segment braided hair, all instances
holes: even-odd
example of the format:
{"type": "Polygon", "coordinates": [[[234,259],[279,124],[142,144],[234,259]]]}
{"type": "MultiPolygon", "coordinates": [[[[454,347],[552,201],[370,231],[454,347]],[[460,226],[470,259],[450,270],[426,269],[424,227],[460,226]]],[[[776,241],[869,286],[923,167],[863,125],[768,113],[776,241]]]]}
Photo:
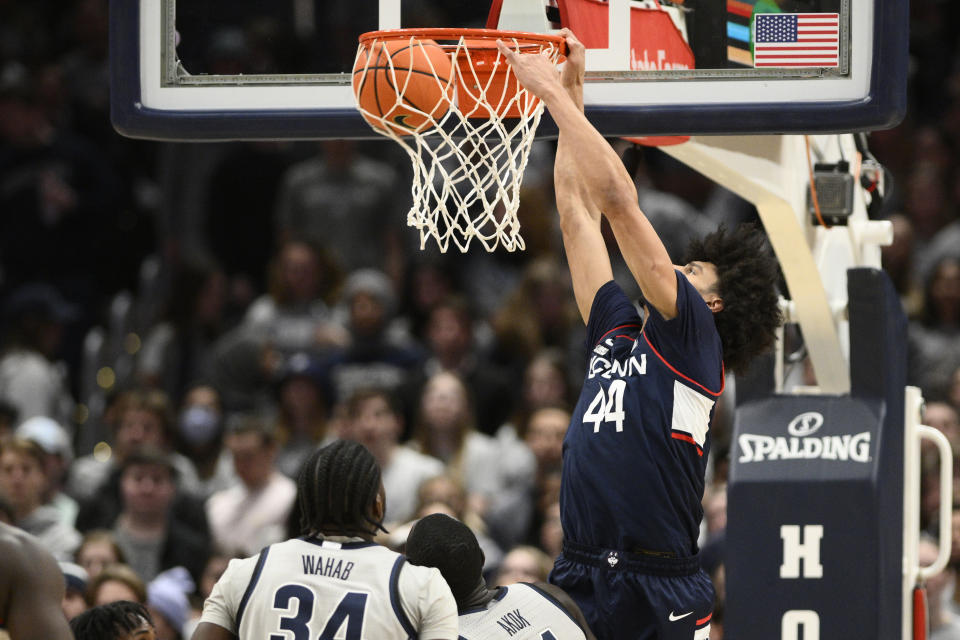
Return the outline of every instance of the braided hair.
{"type": "Polygon", "coordinates": [[[144,606],[138,603],[127,601],[117,601],[92,608],[72,619],[69,624],[72,632],[77,640],[118,640],[129,637],[131,633],[139,629],[145,624],[155,627],[150,614],[144,606]]]}
{"type": "Polygon", "coordinates": [[[361,444],[352,441],[340,440],[313,452],[303,464],[298,479],[298,490],[302,533],[308,535],[328,534],[345,535],[368,534],[373,535],[384,530],[382,519],[378,521],[373,518],[374,506],[381,487],[381,472],[373,455],[361,444]]]}

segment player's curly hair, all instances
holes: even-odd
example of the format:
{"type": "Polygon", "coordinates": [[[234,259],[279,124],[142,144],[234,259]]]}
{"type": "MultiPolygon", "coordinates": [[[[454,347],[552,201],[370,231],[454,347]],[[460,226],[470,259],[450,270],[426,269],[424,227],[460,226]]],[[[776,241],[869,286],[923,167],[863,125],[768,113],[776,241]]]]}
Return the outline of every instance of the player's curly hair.
{"type": "Polygon", "coordinates": [[[376,499],[381,487],[381,471],[373,455],[361,444],[352,441],[340,440],[313,452],[304,463],[298,477],[298,488],[302,533],[306,535],[334,534],[341,535],[375,534],[379,531],[386,531],[381,520],[375,520],[372,516],[376,499]]]}
{"type": "Polygon", "coordinates": [[[768,247],[763,233],[755,224],[741,224],[733,232],[723,227],[699,240],[692,241],[688,247],[683,263],[694,261],[706,261],[716,265],[718,276],[717,292],[723,301],[723,310],[713,315],[722,343],[725,368],[739,374],[744,374],[753,359],[771,348],[775,340],[777,328],[781,323],[776,286],[779,275],[778,263],[768,247]]]}

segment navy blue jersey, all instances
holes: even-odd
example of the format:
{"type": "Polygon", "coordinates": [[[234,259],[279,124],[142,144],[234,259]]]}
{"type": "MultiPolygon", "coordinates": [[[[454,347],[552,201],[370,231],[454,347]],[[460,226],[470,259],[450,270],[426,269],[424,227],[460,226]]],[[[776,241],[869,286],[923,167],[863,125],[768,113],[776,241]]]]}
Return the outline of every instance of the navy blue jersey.
{"type": "Polygon", "coordinates": [[[677,317],[666,321],[651,305],[645,327],[636,310],[616,282],[608,282],[598,290],[592,306],[587,329],[591,356],[583,387],[564,441],[560,506],[564,538],[580,544],[631,551],[669,552],[681,557],[695,554],[700,521],[705,468],[710,443],[709,428],[715,402],[723,387],[722,349],[712,313],[696,289],[678,271],[677,317]]]}

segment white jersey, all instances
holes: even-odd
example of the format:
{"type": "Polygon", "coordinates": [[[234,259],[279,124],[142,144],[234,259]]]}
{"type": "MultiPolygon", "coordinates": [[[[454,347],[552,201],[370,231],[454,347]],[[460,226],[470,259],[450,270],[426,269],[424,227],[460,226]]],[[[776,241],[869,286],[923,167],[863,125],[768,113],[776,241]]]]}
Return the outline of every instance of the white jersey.
{"type": "Polygon", "coordinates": [[[382,546],[357,538],[328,537],[292,539],[266,547],[258,556],[231,561],[204,604],[201,622],[209,622],[225,628],[243,640],[282,638],[293,640],[387,640],[409,638],[428,640],[455,640],[457,636],[457,607],[450,590],[437,569],[410,565],[404,557],[382,546]]]}
{"type": "Polygon", "coordinates": [[[463,612],[459,618],[461,640],[499,640],[503,639],[524,640],[583,640],[587,637],[579,624],[563,606],[550,594],[532,584],[520,583],[504,587],[485,607],[463,612]]]}

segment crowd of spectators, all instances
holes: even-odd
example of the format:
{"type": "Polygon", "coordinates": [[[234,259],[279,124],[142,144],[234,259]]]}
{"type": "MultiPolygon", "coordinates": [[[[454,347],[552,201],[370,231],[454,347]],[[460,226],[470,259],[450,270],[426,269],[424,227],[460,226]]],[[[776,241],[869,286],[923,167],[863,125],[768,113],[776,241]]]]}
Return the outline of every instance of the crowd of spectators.
{"type": "MultiPolygon", "coordinates": [[[[490,580],[542,579],[562,541],[557,500],[562,440],[586,363],[583,326],[573,300],[553,210],[552,141],[536,142],[519,201],[528,251],[444,255],[419,248],[415,231],[405,228],[410,162],[388,141],[161,143],[123,139],[109,126],[108,0],[0,0],[0,453],[0,518],[35,533],[63,563],[71,614],[120,597],[148,604],[163,638],[189,637],[190,622],[228,560],[297,532],[295,474],[310,449],[337,438],[353,438],[370,448],[384,471],[389,546],[400,547],[414,519],[438,511],[460,518],[475,530],[486,555],[490,580]]],[[[882,258],[909,315],[909,383],[919,385],[928,401],[926,421],[944,431],[960,454],[960,51],[955,7],[939,0],[912,1],[910,109],[901,126],[870,135],[870,148],[891,173],[882,215],[894,222],[895,241],[882,258]]],[[[657,151],[615,142],[636,178],[639,200],[677,260],[690,234],[757,217],[751,206],[657,151]]],[[[234,2],[235,24],[189,55],[206,56],[211,70],[244,56],[263,70],[310,50],[309,34],[277,16],[240,19],[256,3],[234,2]]],[[[705,499],[704,547],[723,537],[730,402],[714,424],[713,464],[705,499]]],[[[935,482],[924,482],[925,527],[935,531],[935,482]]],[[[719,595],[722,613],[722,556],[710,555],[719,595]]],[[[611,245],[620,280],[630,289],[629,276],[611,245]]],[[[952,551],[960,567],[960,534],[952,551]]]]}

